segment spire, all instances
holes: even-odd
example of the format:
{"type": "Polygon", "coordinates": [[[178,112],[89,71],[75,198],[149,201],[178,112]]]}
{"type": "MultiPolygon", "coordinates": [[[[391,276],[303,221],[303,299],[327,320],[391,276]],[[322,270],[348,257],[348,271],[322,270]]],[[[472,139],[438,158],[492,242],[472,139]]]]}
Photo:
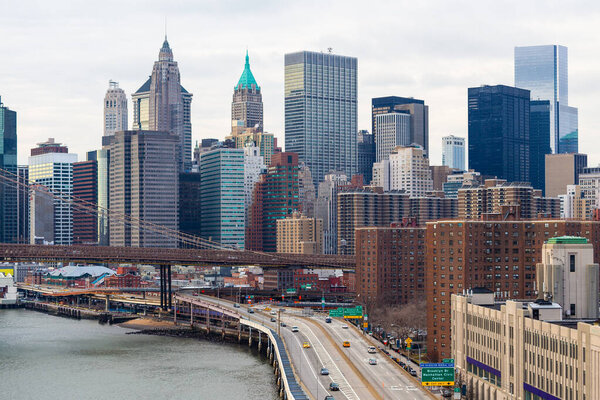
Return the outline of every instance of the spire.
{"type": "Polygon", "coordinates": [[[159,61],[173,61],[173,55],[172,51],[168,42],[166,32],[165,34],[165,38],[162,46],[159,52],[159,61]]]}
{"type": "Polygon", "coordinates": [[[246,53],[244,70],[238,82],[238,83],[234,89],[251,89],[253,84],[257,90],[261,90],[257,83],[251,71],[250,67],[248,51],[247,49],[246,53]]]}

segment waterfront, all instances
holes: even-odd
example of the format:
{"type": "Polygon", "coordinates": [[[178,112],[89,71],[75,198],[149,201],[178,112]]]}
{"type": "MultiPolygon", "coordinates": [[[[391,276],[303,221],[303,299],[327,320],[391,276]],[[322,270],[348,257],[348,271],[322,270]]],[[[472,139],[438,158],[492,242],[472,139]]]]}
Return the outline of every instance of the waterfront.
{"type": "Polygon", "coordinates": [[[115,326],[100,325],[95,321],[66,319],[21,309],[0,310],[0,397],[11,399],[103,399],[108,398],[131,399],[146,398],[169,399],[178,398],[201,399],[277,399],[273,369],[258,353],[244,346],[215,343],[194,339],[141,335],[127,335],[131,330],[115,326]]]}

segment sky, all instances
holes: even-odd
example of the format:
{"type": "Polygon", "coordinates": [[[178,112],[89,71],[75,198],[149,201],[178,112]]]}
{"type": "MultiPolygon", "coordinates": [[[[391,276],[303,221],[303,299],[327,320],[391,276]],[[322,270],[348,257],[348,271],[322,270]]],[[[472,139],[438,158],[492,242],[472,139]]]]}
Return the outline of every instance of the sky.
{"type": "Polygon", "coordinates": [[[180,69],[182,85],[193,94],[192,111],[193,142],[208,137],[223,139],[230,131],[230,118],[233,89],[243,70],[245,53],[248,48],[252,72],[262,89],[265,130],[274,134],[284,144],[284,54],[301,50],[326,51],[331,46],[334,54],[358,57],[358,129],[370,129],[371,98],[392,95],[422,99],[429,105],[430,158],[433,165],[441,164],[441,138],[447,134],[467,137],[467,88],[487,84],[514,85],[513,52],[515,46],[553,44],[567,45],[569,53],[569,106],[579,107],[579,150],[589,155],[589,166],[600,163],[600,95],[600,84],[600,1],[459,1],[396,1],[217,0],[171,1],[138,0],[62,1],[0,0],[0,95],[4,104],[18,113],[18,141],[19,163],[26,164],[30,149],[51,136],[84,159],[87,151],[100,148],[103,129],[103,99],[110,79],[118,82],[129,98],[129,127],[132,120],[130,97],[150,75],[165,35],[165,19],[168,39],[180,69]]]}

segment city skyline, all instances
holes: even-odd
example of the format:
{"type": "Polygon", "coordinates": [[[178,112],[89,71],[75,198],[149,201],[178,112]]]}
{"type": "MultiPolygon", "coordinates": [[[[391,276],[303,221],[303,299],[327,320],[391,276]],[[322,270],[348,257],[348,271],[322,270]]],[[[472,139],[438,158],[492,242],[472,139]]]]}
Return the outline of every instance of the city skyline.
{"type": "MultiPolygon", "coordinates": [[[[196,95],[192,112],[193,142],[208,137],[225,138],[230,128],[231,85],[239,78],[239,62],[247,47],[253,62],[253,71],[263,90],[265,130],[273,132],[283,145],[284,134],[283,91],[283,54],[300,50],[326,51],[331,46],[334,54],[357,57],[361,67],[358,77],[358,129],[370,129],[370,101],[373,97],[393,95],[421,97],[430,107],[431,164],[441,164],[441,137],[451,133],[466,137],[466,106],[467,88],[484,84],[513,84],[513,52],[515,46],[550,44],[560,44],[569,48],[570,102],[579,108],[580,148],[595,148],[593,134],[600,126],[600,119],[594,115],[593,83],[600,79],[595,73],[594,42],[576,40],[584,32],[593,28],[593,22],[600,9],[591,2],[585,13],[550,2],[547,7],[521,6],[517,15],[517,6],[476,5],[467,13],[449,5],[416,6],[411,19],[398,28],[391,16],[381,16],[376,27],[339,34],[342,24],[360,26],[360,18],[369,17],[378,7],[336,7],[336,3],[322,7],[312,23],[289,21],[286,14],[314,15],[315,4],[304,2],[287,7],[272,3],[251,7],[237,7],[235,13],[214,5],[187,5],[186,9],[165,11],[158,3],[151,3],[138,19],[129,20],[134,10],[125,4],[120,15],[102,18],[113,9],[109,2],[91,18],[84,9],[72,9],[65,3],[57,3],[51,23],[65,28],[50,28],[45,21],[52,8],[2,5],[0,34],[12,40],[4,41],[5,53],[12,55],[12,62],[0,66],[0,85],[5,104],[19,113],[19,163],[24,164],[29,149],[37,142],[53,137],[66,144],[83,159],[84,152],[99,147],[102,134],[102,100],[109,78],[118,81],[129,97],[137,88],[162,42],[164,17],[169,21],[168,34],[188,89],[196,95]],[[375,39],[386,35],[391,31],[398,32],[414,43],[403,46],[401,53],[389,50],[389,44],[375,39]],[[249,16],[261,27],[240,39],[235,24],[249,16]],[[464,21],[477,15],[477,26],[486,27],[485,37],[470,36],[464,21]],[[60,43],[62,53],[70,54],[69,68],[65,68],[62,57],[54,56],[56,43],[60,43]],[[46,69],[38,74],[36,63],[29,53],[45,59],[46,69]],[[27,30],[17,22],[24,17],[40,20],[27,30]],[[512,20],[512,29],[508,34],[500,29],[505,18],[512,20]],[[319,22],[334,12],[337,16],[329,27],[319,22]],[[67,125],[61,109],[73,109],[73,116],[67,125]],[[125,36],[136,46],[113,46],[125,36]],[[75,17],[82,19],[81,25],[60,24],[75,17]],[[423,34],[432,23],[436,23],[436,35],[423,34]],[[477,13],[491,7],[493,19],[477,13]],[[233,18],[226,23],[215,24],[226,13],[233,18]],[[530,25],[534,13],[545,25],[530,25]],[[85,141],[81,140],[81,126],[89,133],[85,141]],[[142,23],[156,25],[151,29],[138,29],[142,23]],[[26,47],[36,48],[36,52],[18,51],[26,47]],[[435,9],[438,15],[445,15],[442,21],[431,13],[435,9]]],[[[600,161],[600,152],[590,152],[591,166],[600,161]]]]}

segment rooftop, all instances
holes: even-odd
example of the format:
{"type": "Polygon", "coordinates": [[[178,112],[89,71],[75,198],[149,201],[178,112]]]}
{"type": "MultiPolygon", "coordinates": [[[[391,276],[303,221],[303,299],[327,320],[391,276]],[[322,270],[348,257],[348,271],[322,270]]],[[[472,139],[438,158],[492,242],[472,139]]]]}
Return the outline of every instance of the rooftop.
{"type": "Polygon", "coordinates": [[[251,89],[253,84],[257,90],[261,90],[257,83],[252,73],[250,68],[248,50],[246,53],[244,70],[238,82],[238,83],[234,89],[251,89]]]}
{"type": "Polygon", "coordinates": [[[569,236],[563,236],[559,237],[555,237],[548,239],[547,243],[550,244],[587,244],[588,242],[587,238],[583,237],[569,236]]]}

